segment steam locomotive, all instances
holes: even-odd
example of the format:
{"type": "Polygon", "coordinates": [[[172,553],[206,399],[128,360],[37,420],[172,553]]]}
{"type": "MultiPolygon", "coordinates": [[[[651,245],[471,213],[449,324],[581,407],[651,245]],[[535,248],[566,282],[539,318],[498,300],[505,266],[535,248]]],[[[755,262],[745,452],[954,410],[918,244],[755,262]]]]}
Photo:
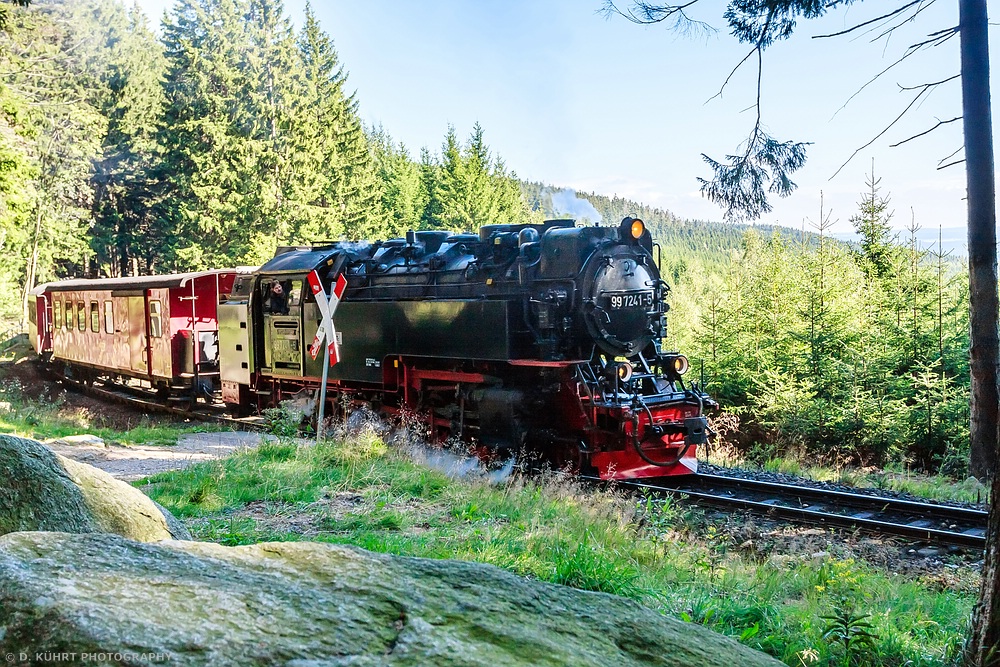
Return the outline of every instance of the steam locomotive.
{"type": "Polygon", "coordinates": [[[49,283],[36,289],[31,333],[39,353],[80,373],[138,376],[172,397],[215,391],[235,415],[258,411],[320,386],[324,359],[308,352],[322,321],[321,307],[309,285],[309,275],[329,294],[338,282],[347,283],[333,318],[340,360],[328,372],[328,411],[348,412],[363,407],[394,417],[407,416],[423,424],[432,439],[461,438],[492,456],[503,457],[528,450],[557,466],[566,466],[610,480],[689,474],[697,470],[696,448],[708,438],[707,412],[718,406],[699,386],[683,381],[689,365],[683,354],[663,351],[669,286],[661,280],[651,235],[641,220],[627,217],[617,226],[576,226],[572,220],[550,220],[538,225],[487,225],[476,234],[437,231],[410,232],[403,238],[371,243],[338,242],[279,248],[274,258],[254,271],[222,270],[170,276],[49,283]],[[88,348],[86,333],[102,334],[100,312],[106,313],[107,349],[119,346],[121,359],[80,362],[74,349],[88,348]],[[116,329],[114,291],[129,297],[116,329]],[[105,294],[105,311],[87,294],[105,294]],[[152,309],[163,322],[153,331],[152,309]]]}

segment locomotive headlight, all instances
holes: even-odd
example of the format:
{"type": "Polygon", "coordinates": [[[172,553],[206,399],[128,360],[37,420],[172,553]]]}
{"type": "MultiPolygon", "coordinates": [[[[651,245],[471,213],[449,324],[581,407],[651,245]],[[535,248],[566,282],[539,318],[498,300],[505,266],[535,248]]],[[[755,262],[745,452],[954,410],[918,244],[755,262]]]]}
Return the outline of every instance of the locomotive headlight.
{"type": "Polygon", "coordinates": [[[673,359],[672,364],[674,372],[678,375],[683,375],[688,371],[689,367],[688,359],[683,355],[676,355],[673,359]]]}
{"type": "Polygon", "coordinates": [[[631,379],[633,372],[633,367],[631,363],[627,362],[622,362],[617,365],[616,373],[620,381],[627,382],[631,379]]]}
{"type": "Polygon", "coordinates": [[[624,242],[634,243],[640,241],[647,233],[644,222],[639,219],[628,216],[622,219],[619,229],[620,239],[624,242]]]}
{"type": "Polygon", "coordinates": [[[637,240],[641,238],[645,230],[643,221],[638,219],[634,219],[631,224],[630,231],[632,238],[637,240]]]}

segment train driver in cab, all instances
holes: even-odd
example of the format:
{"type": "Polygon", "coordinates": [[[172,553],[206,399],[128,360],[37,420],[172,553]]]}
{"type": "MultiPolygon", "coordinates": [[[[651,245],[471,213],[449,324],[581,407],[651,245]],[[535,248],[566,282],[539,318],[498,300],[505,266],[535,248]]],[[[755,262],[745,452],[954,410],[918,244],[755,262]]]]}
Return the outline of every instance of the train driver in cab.
{"type": "Polygon", "coordinates": [[[288,314],[289,311],[287,299],[283,285],[279,280],[274,280],[267,295],[266,311],[275,314],[288,314]]]}

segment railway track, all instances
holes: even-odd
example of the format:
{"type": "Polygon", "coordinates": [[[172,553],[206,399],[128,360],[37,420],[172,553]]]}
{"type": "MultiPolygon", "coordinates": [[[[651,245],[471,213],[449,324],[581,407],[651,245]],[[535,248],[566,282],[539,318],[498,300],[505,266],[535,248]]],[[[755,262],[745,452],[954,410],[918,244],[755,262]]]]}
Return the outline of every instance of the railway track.
{"type": "Polygon", "coordinates": [[[809,487],[714,475],[697,475],[689,480],[657,483],[622,481],[615,483],[621,488],[683,497],[699,505],[732,510],[743,510],[771,518],[801,523],[850,529],[942,545],[950,545],[979,550],[985,547],[987,512],[981,510],[809,487]]]}
{"type": "Polygon", "coordinates": [[[258,417],[235,418],[228,414],[222,404],[196,402],[193,407],[185,402],[166,403],[154,391],[137,386],[115,382],[103,382],[87,383],[47,370],[51,378],[62,382],[82,394],[105,401],[132,406],[144,412],[166,414],[202,421],[230,425],[241,429],[256,430],[264,428],[264,421],[258,417]]]}

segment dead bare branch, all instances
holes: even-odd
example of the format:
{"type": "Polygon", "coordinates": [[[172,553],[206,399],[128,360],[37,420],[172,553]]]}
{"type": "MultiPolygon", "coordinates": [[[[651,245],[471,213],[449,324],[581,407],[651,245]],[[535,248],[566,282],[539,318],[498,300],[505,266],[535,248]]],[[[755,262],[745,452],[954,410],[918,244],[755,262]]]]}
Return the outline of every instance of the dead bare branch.
{"type": "Polygon", "coordinates": [[[939,169],[942,164],[948,160],[953,157],[964,149],[964,145],[962,145],[950,154],[939,160],[938,163],[939,169]]]}
{"type": "Polygon", "coordinates": [[[940,45],[959,34],[959,26],[954,26],[949,28],[929,34],[930,39],[912,45],[907,49],[918,49],[926,47],[935,47],[940,45]]]}
{"type": "Polygon", "coordinates": [[[915,5],[925,2],[927,0],[910,0],[912,1],[896,9],[889,13],[861,23],[839,32],[813,36],[812,39],[828,38],[845,35],[861,28],[884,20],[900,13],[915,5]]]}
{"type": "Polygon", "coordinates": [[[931,46],[937,46],[959,33],[956,25],[956,27],[931,33],[927,36],[934,38],[914,44],[909,46],[903,56],[898,59],[876,74],[853,93],[833,115],[830,119],[834,118],[843,110],[862,92],[869,86],[905,60],[919,52],[923,48],[931,46]]]}
{"type": "Polygon", "coordinates": [[[830,120],[834,118],[843,110],[862,92],[869,86],[889,71],[901,63],[916,52],[913,52],[908,52],[891,64],[876,74],[853,93],[833,115],[830,120]]]}
{"type": "MultiPolygon", "coordinates": [[[[903,111],[878,134],[865,144],[854,151],[851,155],[834,173],[831,178],[835,178],[850,161],[859,153],[870,146],[883,136],[905,116],[913,106],[932,90],[943,83],[959,77],[957,75],[940,81],[916,87],[920,89],[903,111]]],[[[903,90],[911,90],[915,88],[901,88],[903,90]]]]}
{"type": "Polygon", "coordinates": [[[871,39],[871,42],[875,42],[889,35],[906,23],[914,21],[917,16],[926,9],[934,4],[935,0],[928,0],[922,3],[910,16],[904,18],[894,25],[885,29],[882,33],[871,39]]]}
{"type": "Polygon", "coordinates": [[[714,95],[706,100],[705,103],[706,104],[716,98],[720,98],[728,84],[737,71],[754,53],[759,51],[759,47],[755,46],[752,50],[747,53],[747,55],[736,64],[724,81],[718,92],[714,95]]]}
{"type": "Polygon", "coordinates": [[[957,74],[935,82],[926,83],[915,86],[899,86],[901,92],[913,90],[922,90],[935,87],[951,81],[959,79],[961,75],[957,74]]]}
{"type": "Polygon", "coordinates": [[[942,170],[952,166],[955,166],[961,164],[965,162],[965,161],[964,157],[963,159],[952,162],[936,168],[938,170],[942,170]]]}
{"type": "Polygon", "coordinates": [[[935,125],[928,129],[894,144],[890,144],[890,148],[895,148],[913,140],[929,134],[943,125],[958,121],[962,119],[962,115],[957,117],[943,121],[939,120],[935,125]]]}

